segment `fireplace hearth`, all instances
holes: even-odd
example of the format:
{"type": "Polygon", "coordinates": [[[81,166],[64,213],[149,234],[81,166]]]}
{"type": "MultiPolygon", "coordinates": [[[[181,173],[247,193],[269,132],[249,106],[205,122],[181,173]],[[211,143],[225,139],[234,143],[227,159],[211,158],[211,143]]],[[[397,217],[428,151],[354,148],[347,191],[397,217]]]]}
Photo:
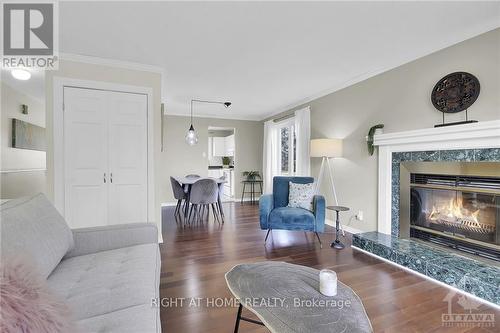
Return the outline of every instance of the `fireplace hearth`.
{"type": "Polygon", "coordinates": [[[417,238],[495,260],[500,261],[500,162],[402,162],[400,170],[400,236],[417,238]]]}

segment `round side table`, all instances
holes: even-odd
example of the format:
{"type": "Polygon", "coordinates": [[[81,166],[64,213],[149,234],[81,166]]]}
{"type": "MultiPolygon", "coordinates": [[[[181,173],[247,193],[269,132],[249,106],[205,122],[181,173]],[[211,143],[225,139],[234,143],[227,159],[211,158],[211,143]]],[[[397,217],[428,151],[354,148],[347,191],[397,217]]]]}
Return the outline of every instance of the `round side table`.
{"type": "Polygon", "coordinates": [[[331,243],[331,247],[335,248],[336,249],[341,249],[345,248],[345,246],[339,239],[340,223],[339,216],[339,212],[343,211],[347,211],[351,210],[347,207],[343,206],[327,206],[326,208],[330,210],[332,210],[336,212],[336,236],[335,240],[331,243]]]}

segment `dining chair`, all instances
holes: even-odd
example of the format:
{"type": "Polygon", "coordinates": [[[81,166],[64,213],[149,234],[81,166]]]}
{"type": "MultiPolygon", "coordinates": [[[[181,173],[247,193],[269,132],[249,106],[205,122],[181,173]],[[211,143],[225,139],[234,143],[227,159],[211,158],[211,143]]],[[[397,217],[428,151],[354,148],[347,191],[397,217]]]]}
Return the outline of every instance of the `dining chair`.
{"type": "Polygon", "coordinates": [[[187,199],[187,195],[182,186],[174,177],[170,177],[171,184],[174,197],[177,201],[177,204],[175,209],[174,214],[179,214],[181,206],[182,206],[182,201],[187,199]]]}
{"type": "MultiPolygon", "coordinates": [[[[201,176],[196,174],[189,174],[185,176],[185,178],[192,179],[201,178],[201,176]]],[[[187,185],[184,186],[184,190],[187,194],[189,190],[189,186],[187,185]]]]}
{"type": "Polygon", "coordinates": [[[213,216],[216,221],[220,224],[220,220],[218,214],[216,206],[218,202],[219,189],[217,183],[214,179],[200,179],[193,184],[191,188],[190,195],[190,200],[191,206],[188,219],[190,221],[192,216],[199,221],[203,220],[204,211],[207,207],[207,219],[210,212],[210,205],[212,208],[213,216]]]}

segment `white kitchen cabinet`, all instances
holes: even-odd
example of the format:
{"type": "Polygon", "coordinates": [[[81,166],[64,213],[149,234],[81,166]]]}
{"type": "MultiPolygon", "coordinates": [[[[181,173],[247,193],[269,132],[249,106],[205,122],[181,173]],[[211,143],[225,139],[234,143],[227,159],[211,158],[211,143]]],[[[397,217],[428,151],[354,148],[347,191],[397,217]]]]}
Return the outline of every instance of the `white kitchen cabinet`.
{"type": "Polygon", "coordinates": [[[221,157],[223,156],[227,156],[226,153],[226,141],[224,137],[213,137],[212,142],[212,150],[213,156],[221,157]]]}
{"type": "Polygon", "coordinates": [[[226,179],[226,183],[224,183],[224,195],[230,198],[234,197],[234,169],[224,169],[223,173],[226,179]]]}
{"type": "Polygon", "coordinates": [[[235,138],[234,134],[224,138],[225,140],[225,146],[226,156],[234,156],[235,146],[235,138]]]}
{"type": "Polygon", "coordinates": [[[219,178],[223,176],[223,170],[221,169],[209,169],[208,172],[208,177],[217,178],[219,178]]]}
{"type": "Polygon", "coordinates": [[[226,137],[213,137],[212,140],[212,146],[211,144],[212,152],[212,156],[220,157],[227,156],[234,156],[235,146],[234,134],[226,137]]]}

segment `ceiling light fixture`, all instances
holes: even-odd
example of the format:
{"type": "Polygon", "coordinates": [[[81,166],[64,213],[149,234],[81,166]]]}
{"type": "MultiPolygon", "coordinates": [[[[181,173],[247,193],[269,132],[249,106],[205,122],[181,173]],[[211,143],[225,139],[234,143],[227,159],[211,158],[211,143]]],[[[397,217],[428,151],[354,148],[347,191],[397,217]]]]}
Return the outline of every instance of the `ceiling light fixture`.
{"type": "Polygon", "coordinates": [[[13,69],[11,72],[11,74],[15,79],[20,80],[24,80],[22,81],[28,80],[31,78],[31,74],[29,71],[22,69],[13,69]]]}
{"type": "Polygon", "coordinates": [[[230,107],[232,103],[230,102],[226,102],[210,101],[193,99],[191,100],[190,117],[190,126],[185,137],[185,140],[187,144],[192,146],[198,143],[198,137],[195,131],[193,124],[193,103],[195,102],[202,103],[217,104],[221,104],[225,106],[225,108],[226,108],[230,107]]]}

